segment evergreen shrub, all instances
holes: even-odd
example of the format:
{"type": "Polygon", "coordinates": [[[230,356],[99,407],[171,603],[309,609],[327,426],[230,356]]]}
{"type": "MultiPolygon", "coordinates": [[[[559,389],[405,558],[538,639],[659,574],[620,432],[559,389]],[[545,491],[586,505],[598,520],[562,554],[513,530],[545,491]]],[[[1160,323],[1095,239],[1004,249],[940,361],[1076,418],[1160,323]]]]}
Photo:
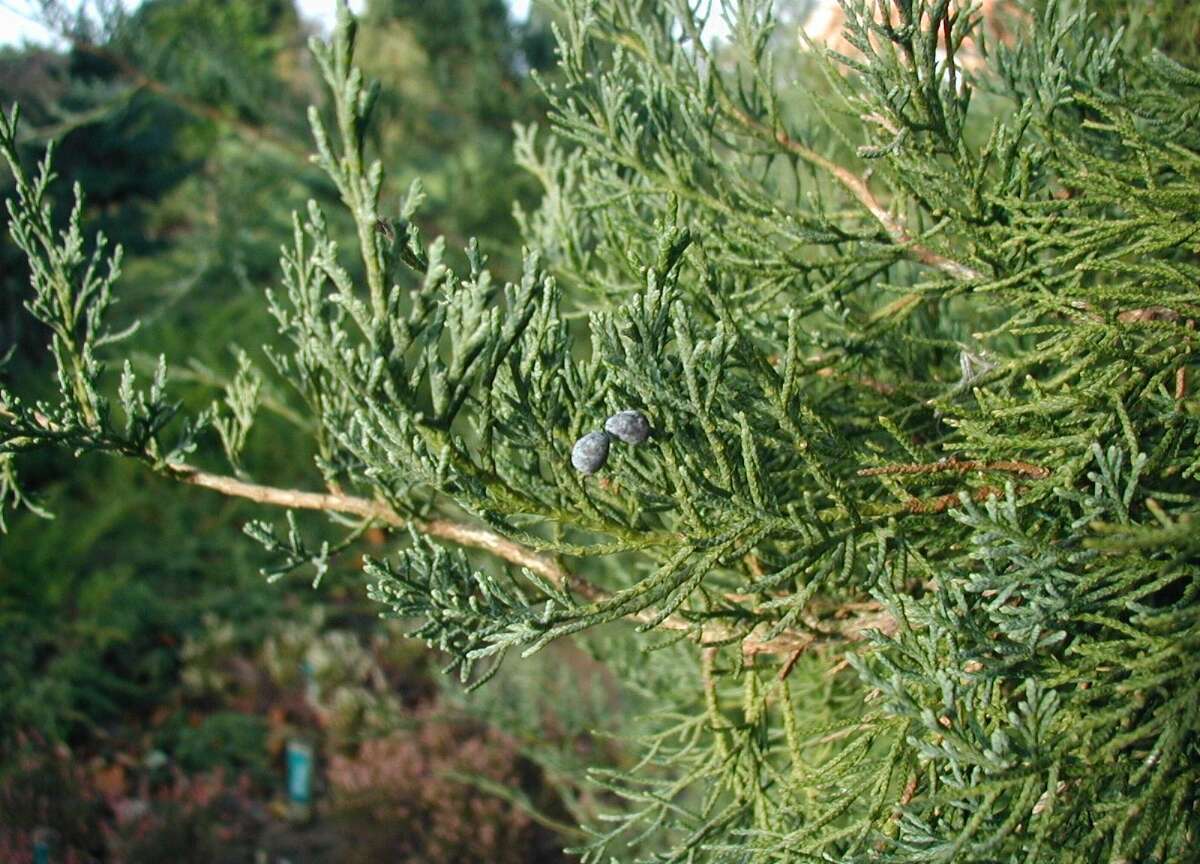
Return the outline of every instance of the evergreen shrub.
{"type": "Polygon", "coordinates": [[[109,323],[121,256],[49,211],[50,159],[31,172],[16,159],[16,111],[0,125],[0,144],[18,181],[9,227],[33,270],[29,311],[50,330],[58,398],[28,403],[16,382],[0,392],[5,499],[23,505],[14,457],[45,446],[114,453],[174,481],[289,509],[286,520],[252,522],[246,529],[278,556],[274,575],[327,562],[373,527],[394,531],[399,551],[363,562],[371,596],[439,651],[469,686],[481,686],[506,658],[606,626],[607,660],[628,686],[650,694],[655,710],[639,724],[640,762],[592,775],[599,809],[578,849],[584,860],[923,862],[1196,860],[1200,766],[1200,411],[1195,382],[1200,281],[1200,70],[1161,50],[1170,15],[1112,17],[1110,4],[1049,0],[1022,4],[1010,45],[989,37],[973,5],[949,0],[843,0],[848,55],[811,50],[778,32],[767,0],[722,3],[731,39],[710,47],[699,12],[685,0],[563,0],[550,134],[522,129],[516,155],[545,187],[541,208],[519,214],[528,249],[519,281],[498,285],[474,243],[460,268],[416,227],[419,185],[393,210],[379,200],[385,167],[368,152],[374,89],[354,66],[355,21],[343,5],[334,38],[311,46],[334,103],[330,116],[310,113],[316,156],[356,223],[361,285],[316,203],[294,217],[294,240],[281,252],[282,284],[265,298],[280,329],[210,410],[181,416],[162,371],[145,381],[118,360],[122,332],[109,323]],[[314,430],[314,483],[304,490],[273,486],[239,463],[264,375],[290,383],[314,430]],[[642,412],[654,431],[640,446],[615,444],[594,474],[572,468],[572,443],[627,409],[642,412]],[[224,472],[188,462],[198,436],[217,433],[232,463],[224,472]],[[342,542],[314,540],[292,513],[321,511],[345,531],[342,542]],[[955,60],[968,36],[985,63],[955,60]]]}

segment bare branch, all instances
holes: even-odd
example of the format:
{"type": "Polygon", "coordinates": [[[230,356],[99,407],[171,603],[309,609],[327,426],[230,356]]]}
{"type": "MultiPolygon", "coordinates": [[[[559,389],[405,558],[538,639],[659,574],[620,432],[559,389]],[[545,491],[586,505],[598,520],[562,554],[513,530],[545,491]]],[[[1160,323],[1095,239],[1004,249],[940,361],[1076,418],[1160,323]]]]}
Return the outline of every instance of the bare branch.
{"type": "Polygon", "coordinates": [[[219,492],[223,494],[281,507],[344,513],[377,520],[395,527],[410,525],[419,532],[464,546],[481,549],[518,566],[527,568],[560,585],[577,582],[555,561],[486,529],[468,526],[446,519],[408,520],[384,502],[340,493],[285,489],[246,482],[233,477],[206,472],[185,464],[168,465],[169,476],[182,482],[219,492]]]}
{"type": "Polygon", "coordinates": [[[966,473],[970,471],[983,471],[1006,472],[1041,479],[1049,477],[1051,473],[1049,469],[1023,461],[1011,460],[988,461],[982,460],[961,460],[952,457],[932,463],[918,463],[890,465],[857,470],[857,475],[863,477],[894,475],[908,475],[942,473],[966,473]]]}

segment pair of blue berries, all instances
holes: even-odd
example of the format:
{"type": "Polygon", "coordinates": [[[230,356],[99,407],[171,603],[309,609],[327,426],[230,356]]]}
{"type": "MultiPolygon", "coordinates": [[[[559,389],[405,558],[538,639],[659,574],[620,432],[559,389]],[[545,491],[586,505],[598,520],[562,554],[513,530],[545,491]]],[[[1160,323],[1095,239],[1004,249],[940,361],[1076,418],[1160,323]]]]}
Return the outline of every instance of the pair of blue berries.
{"type": "Polygon", "coordinates": [[[651,435],[651,426],[644,414],[635,410],[626,410],[613,415],[606,420],[603,431],[589,432],[578,439],[573,446],[571,454],[571,461],[574,468],[583,475],[591,475],[603,467],[607,460],[611,441],[615,439],[631,445],[643,444],[651,435]]]}

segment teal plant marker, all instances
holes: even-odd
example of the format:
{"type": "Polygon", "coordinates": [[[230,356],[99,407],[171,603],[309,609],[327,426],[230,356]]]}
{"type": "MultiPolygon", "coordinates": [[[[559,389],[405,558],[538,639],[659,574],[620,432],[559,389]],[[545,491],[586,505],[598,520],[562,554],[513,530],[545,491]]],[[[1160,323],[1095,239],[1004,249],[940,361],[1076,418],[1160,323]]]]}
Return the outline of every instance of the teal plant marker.
{"type": "Polygon", "coordinates": [[[306,821],[312,814],[311,806],[314,757],[312,746],[307,742],[300,740],[292,740],[287,743],[286,752],[288,814],[290,819],[297,822],[306,821]]]}
{"type": "Polygon", "coordinates": [[[311,746],[305,742],[293,740],[287,744],[286,752],[288,797],[291,804],[306,808],[311,803],[311,793],[313,766],[313,754],[311,746]]]}
{"type": "Polygon", "coordinates": [[[51,832],[49,829],[41,828],[34,832],[33,843],[33,864],[50,864],[51,858],[51,832]]]}

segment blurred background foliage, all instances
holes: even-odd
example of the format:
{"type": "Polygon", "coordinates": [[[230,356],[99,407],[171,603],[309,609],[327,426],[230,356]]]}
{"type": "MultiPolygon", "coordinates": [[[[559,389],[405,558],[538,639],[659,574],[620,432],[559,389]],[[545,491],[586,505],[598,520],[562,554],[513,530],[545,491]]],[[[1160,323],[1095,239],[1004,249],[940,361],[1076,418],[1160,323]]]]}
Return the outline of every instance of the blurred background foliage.
{"type": "MultiPolygon", "coordinates": [[[[423,647],[380,623],[366,604],[355,561],[337,562],[318,591],[303,576],[269,585],[259,572],[265,554],[240,534],[253,509],[205,491],[177,494],[129,464],[97,458],[80,470],[52,453],[27,462],[26,478],[54,520],[16,513],[0,543],[0,860],[31,860],[34,839],[49,831],[59,861],[251,861],[259,851],[294,861],[346,860],[352,845],[364,861],[404,837],[404,861],[556,860],[567,841],[566,770],[549,778],[536,751],[556,754],[556,766],[590,739],[597,699],[568,700],[555,714],[526,712],[501,735],[469,701],[449,693],[423,647]],[[310,822],[284,818],[284,748],[297,737],[316,745],[318,809],[310,822]]],[[[238,368],[237,346],[262,370],[269,368],[260,347],[275,333],[263,293],[278,281],[278,247],[291,236],[291,213],[311,197],[324,204],[337,231],[352,232],[330,183],[309,164],[308,104],[327,110],[306,45],[311,29],[290,0],[148,0],[126,14],[108,3],[81,18],[70,4],[43,2],[42,20],[62,36],[62,49],[33,46],[0,48],[0,104],[21,103],[29,162],[54,141],[60,214],[76,180],[87,193],[86,224],[126,247],[118,317],[143,319],[134,354],[149,366],[161,352],[177,362],[177,388],[198,407],[209,403],[238,368]]],[[[499,275],[513,275],[520,247],[512,203],[535,204],[536,185],[512,159],[513,123],[539,121],[546,108],[531,72],[553,75],[553,45],[547,13],[514,22],[503,0],[370,0],[364,14],[362,61],[385,90],[372,134],[392,177],[385,198],[395,203],[418,176],[429,195],[422,227],[458,248],[477,235],[499,275]]],[[[310,439],[284,385],[267,379],[263,414],[250,437],[244,460],[274,476],[301,482],[313,464],[310,439]]],[[[6,374],[27,382],[43,379],[46,337],[23,314],[28,272],[5,231],[0,234],[0,355],[13,351],[6,374]]],[[[202,442],[197,461],[218,464],[222,449],[216,439],[202,442]]],[[[544,661],[592,664],[577,648],[544,661]]],[[[0,196],[12,193],[11,177],[3,176],[0,196]]],[[[545,693],[526,685],[529,701],[545,693]]]]}

